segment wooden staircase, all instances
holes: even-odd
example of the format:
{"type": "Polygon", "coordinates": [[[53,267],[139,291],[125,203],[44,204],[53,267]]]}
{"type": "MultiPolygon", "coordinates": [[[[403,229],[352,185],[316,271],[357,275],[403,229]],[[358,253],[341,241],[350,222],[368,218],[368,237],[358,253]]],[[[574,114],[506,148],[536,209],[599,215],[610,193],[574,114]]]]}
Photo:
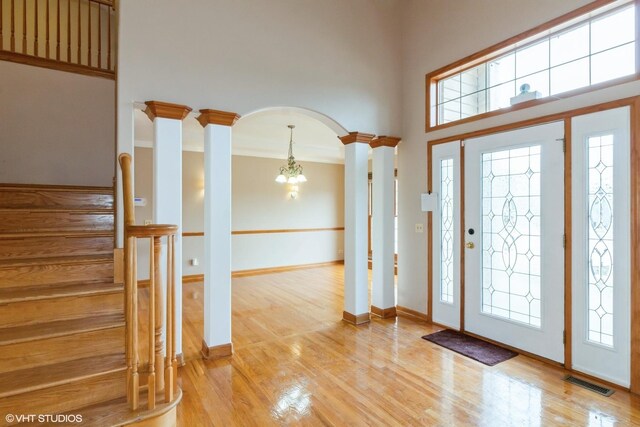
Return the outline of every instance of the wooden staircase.
{"type": "Polygon", "coordinates": [[[122,398],[126,392],[124,286],[114,281],[114,197],[112,188],[7,185],[0,185],[0,415],[0,425],[6,422],[4,414],[40,414],[73,413],[83,408],[122,398]]]}

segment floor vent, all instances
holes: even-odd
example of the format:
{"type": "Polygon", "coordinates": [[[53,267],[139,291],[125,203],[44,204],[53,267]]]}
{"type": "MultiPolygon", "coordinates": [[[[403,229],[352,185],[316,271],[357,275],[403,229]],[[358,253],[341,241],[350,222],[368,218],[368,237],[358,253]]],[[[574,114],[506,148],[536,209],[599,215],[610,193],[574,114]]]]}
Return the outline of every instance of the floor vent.
{"type": "Polygon", "coordinates": [[[567,375],[564,379],[566,381],[597,393],[607,397],[611,396],[614,392],[614,390],[595,384],[579,378],[577,378],[571,375],[567,375]]]}

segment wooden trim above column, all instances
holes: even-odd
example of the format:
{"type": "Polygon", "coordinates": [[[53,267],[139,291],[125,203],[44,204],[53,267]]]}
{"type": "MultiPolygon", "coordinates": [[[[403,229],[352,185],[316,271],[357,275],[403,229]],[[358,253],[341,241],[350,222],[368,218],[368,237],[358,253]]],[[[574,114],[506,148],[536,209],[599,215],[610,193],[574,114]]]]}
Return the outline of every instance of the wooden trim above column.
{"type": "Polygon", "coordinates": [[[200,112],[201,113],[197,118],[198,122],[205,128],[208,124],[213,124],[225,126],[233,126],[240,117],[237,113],[210,109],[201,109],[200,112]]]}
{"type": "Polygon", "coordinates": [[[152,122],[156,117],[179,120],[182,120],[193,110],[189,107],[184,105],[168,103],[159,101],[146,101],[145,104],[147,107],[144,112],[145,112],[152,122]]]}
{"type": "Polygon", "coordinates": [[[371,148],[375,148],[383,146],[387,147],[391,147],[393,148],[397,146],[402,139],[398,137],[388,136],[380,136],[371,140],[369,144],[371,148]]]}
{"type": "Polygon", "coordinates": [[[345,146],[352,143],[361,143],[370,144],[371,140],[376,136],[373,134],[369,134],[355,131],[357,132],[351,132],[344,136],[338,137],[345,146]]]}

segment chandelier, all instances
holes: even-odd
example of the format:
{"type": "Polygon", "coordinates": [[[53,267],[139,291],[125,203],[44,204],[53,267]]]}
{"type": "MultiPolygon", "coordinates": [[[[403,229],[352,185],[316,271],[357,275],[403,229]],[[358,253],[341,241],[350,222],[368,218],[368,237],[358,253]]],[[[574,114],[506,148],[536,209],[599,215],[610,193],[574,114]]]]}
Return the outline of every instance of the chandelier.
{"type": "Polygon", "coordinates": [[[295,125],[288,125],[290,132],[290,137],[288,153],[287,165],[280,168],[280,172],[275,181],[279,183],[285,183],[294,184],[303,183],[307,181],[306,177],[303,174],[303,169],[301,165],[296,162],[293,155],[292,146],[293,143],[292,136],[295,125]]]}

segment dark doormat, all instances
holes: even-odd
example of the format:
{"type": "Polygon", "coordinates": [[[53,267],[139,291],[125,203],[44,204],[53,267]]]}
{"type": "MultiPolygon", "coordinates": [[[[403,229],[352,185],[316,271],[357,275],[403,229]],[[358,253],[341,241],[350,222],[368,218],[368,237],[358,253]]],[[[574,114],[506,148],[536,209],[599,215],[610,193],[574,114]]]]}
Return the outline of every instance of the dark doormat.
{"type": "Polygon", "coordinates": [[[457,331],[447,329],[438,332],[423,336],[422,338],[487,365],[492,366],[512,358],[518,355],[518,353],[498,346],[482,340],[469,336],[457,331]]]}

